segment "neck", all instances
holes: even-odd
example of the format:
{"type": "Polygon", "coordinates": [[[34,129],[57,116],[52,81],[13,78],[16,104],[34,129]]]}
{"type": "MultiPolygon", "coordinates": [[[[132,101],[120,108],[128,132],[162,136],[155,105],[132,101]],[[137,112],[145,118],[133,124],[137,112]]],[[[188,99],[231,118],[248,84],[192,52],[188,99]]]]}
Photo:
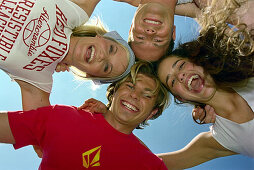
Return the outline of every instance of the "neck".
{"type": "Polygon", "coordinates": [[[226,113],[227,113],[228,108],[231,108],[233,104],[232,102],[233,96],[234,98],[235,93],[234,93],[219,89],[217,89],[216,94],[215,92],[214,96],[208,101],[204,103],[207,104],[213,107],[214,108],[216,113],[218,113],[218,115],[222,115],[226,113]],[[228,107],[225,107],[226,106],[228,107]]]}
{"type": "Polygon", "coordinates": [[[216,113],[217,114],[225,118],[238,123],[243,123],[253,119],[254,115],[253,116],[253,112],[246,101],[236,92],[233,89],[230,91],[223,90],[219,89],[215,94],[211,100],[206,103],[207,104],[208,104],[214,108],[216,113]]]}
{"type": "Polygon", "coordinates": [[[132,133],[136,126],[134,127],[131,126],[127,123],[122,122],[118,120],[118,119],[114,117],[114,115],[111,111],[107,111],[109,112],[103,114],[105,119],[113,128],[122,133],[127,134],[127,135],[132,133]]]}

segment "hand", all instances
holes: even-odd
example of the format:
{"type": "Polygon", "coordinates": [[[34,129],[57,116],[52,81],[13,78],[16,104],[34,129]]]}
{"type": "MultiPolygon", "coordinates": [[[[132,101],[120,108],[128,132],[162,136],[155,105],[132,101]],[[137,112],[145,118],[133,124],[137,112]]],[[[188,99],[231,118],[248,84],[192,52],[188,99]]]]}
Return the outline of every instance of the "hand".
{"type": "Polygon", "coordinates": [[[138,7],[139,3],[140,5],[141,0],[112,0],[115,1],[120,2],[124,2],[136,7],[138,7]]]}
{"type": "Polygon", "coordinates": [[[55,70],[56,72],[60,72],[69,71],[69,65],[65,64],[60,62],[60,64],[59,62],[55,70]]]}
{"type": "Polygon", "coordinates": [[[43,157],[43,153],[41,147],[34,145],[33,146],[34,150],[39,158],[42,158],[43,157]]]}
{"type": "Polygon", "coordinates": [[[95,99],[91,98],[87,100],[86,100],[84,104],[81,106],[77,108],[80,110],[84,110],[88,111],[92,113],[103,113],[103,114],[108,112],[107,108],[105,104],[95,99]]]}
{"type": "Polygon", "coordinates": [[[203,108],[199,107],[194,108],[192,112],[192,115],[195,122],[199,124],[211,123],[215,123],[216,115],[216,114],[213,107],[212,107],[208,105],[205,106],[205,111],[203,108]]]}

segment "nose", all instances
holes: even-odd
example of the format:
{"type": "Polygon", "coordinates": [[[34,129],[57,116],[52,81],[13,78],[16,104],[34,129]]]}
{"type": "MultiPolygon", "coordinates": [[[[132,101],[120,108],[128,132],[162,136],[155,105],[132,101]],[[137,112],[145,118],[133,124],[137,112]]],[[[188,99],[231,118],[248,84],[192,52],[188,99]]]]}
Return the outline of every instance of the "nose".
{"type": "Polygon", "coordinates": [[[180,72],[177,74],[177,78],[179,82],[183,82],[185,78],[186,74],[184,72],[180,72]]]}
{"type": "Polygon", "coordinates": [[[136,100],[139,99],[139,95],[137,91],[137,90],[133,89],[130,93],[130,96],[134,99],[136,100]]]}
{"type": "Polygon", "coordinates": [[[151,28],[145,28],[145,32],[150,35],[152,35],[156,33],[156,30],[151,28]]]}
{"type": "Polygon", "coordinates": [[[96,58],[97,61],[100,62],[107,58],[108,56],[108,55],[105,51],[101,49],[97,57],[96,58]]]}

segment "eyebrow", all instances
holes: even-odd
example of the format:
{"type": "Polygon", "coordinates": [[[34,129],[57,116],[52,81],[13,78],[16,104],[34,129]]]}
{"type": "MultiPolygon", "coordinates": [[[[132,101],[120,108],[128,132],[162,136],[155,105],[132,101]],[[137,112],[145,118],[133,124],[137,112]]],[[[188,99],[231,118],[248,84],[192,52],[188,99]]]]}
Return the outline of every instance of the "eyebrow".
{"type": "MultiPolygon", "coordinates": [[[[169,89],[168,83],[167,83],[171,75],[172,74],[168,74],[166,78],[166,82],[165,83],[169,89]]],[[[177,64],[178,62],[182,60],[183,59],[178,59],[172,66],[173,69],[177,64]]]]}

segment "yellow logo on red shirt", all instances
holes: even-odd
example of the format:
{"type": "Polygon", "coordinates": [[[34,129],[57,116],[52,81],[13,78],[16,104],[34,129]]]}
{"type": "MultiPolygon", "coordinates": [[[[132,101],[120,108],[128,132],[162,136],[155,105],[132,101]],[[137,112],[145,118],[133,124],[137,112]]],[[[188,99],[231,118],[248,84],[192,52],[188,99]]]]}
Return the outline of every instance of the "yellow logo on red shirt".
{"type": "Polygon", "coordinates": [[[96,147],[87,151],[82,154],[83,162],[83,166],[86,168],[98,166],[100,166],[100,161],[99,163],[100,156],[101,146],[97,146],[99,147],[96,147]]]}

